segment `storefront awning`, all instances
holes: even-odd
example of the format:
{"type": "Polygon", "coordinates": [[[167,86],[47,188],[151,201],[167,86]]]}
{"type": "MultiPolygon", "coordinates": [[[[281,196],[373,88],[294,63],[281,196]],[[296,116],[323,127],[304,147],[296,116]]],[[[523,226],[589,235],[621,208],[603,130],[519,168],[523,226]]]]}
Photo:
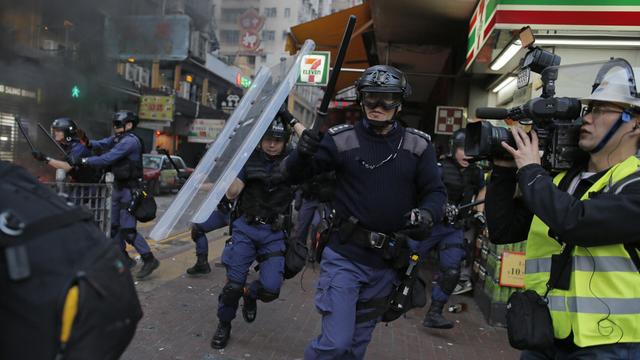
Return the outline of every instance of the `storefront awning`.
{"type": "Polygon", "coordinates": [[[308,22],[292,27],[287,41],[285,50],[294,55],[302,45],[306,39],[312,39],[316,44],[316,51],[331,51],[331,62],[333,66],[349,15],[355,15],[357,19],[356,26],[343,65],[343,70],[338,79],[336,90],[340,90],[352,85],[362,72],[348,69],[364,69],[375,62],[367,55],[373,53],[366,50],[372,48],[374,40],[372,27],[373,23],[368,3],[360,5],[308,22]]]}

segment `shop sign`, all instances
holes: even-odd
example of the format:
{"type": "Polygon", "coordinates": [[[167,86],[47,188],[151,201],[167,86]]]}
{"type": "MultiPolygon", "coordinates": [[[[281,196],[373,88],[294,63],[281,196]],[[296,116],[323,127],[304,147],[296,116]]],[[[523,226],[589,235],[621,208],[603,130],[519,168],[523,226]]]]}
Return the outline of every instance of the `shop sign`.
{"type": "Polygon", "coordinates": [[[524,252],[514,252],[504,251],[502,255],[500,274],[499,285],[503,286],[519,288],[524,288],[525,266],[526,257],[524,252]]]}
{"type": "Polygon", "coordinates": [[[465,119],[466,108],[460,107],[438,106],[436,110],[436,117],[434,133],[436,134],[451,135],[457,130],[463,128],[465,119]]]}
{"type": "Polygon", "coordinates": [[[168,96],[142,95],[140,99],[140,106],[138,116],[139,114],[140,119],[149,120],[168,121],[172,121],[175,107],[174,96],[168,96]]]}
{"type": "Polygon", "coordinates": [[[220,107],[223,112],[228,113],[232,113],[238,105],[238,104],[240,100],[240,96],[236,94],[228,94],[225,99],[224,98],[221,102],[221,106],[220,107]]]}
{"type": "Polygon", "coordinates": [[[261,42],[259,32],[264,25],[266,18],[258,14],[255,9],[249,7],[238,19],[238,23],[241,29],[240,45],[246,49],[253,52],[258,50],[261,42]]]}
{"type": "Polygon", "coordinates": [[[313,51],[303,57],[301,62],[300,69],[296,85],[319,86],[326,86],[328,82],[329,66],[331,53],[328,51],[313,51]]]}
{"type": "Polygon", "coordinates": [[[35,99],[37,98],[37,94],[36,92],[27,90],[2,84],[0,84],[0,94],[12,95],[14,96],[25,97],[35,99]]]}
{"type": "Polygon", "coordinates": [[[220,133],[225,125],[225,120],[213,119],[195,119],[191,125],[189,131],[188,138],[188,142],[197,143],[209,143],[214,141],[220,133]]]}

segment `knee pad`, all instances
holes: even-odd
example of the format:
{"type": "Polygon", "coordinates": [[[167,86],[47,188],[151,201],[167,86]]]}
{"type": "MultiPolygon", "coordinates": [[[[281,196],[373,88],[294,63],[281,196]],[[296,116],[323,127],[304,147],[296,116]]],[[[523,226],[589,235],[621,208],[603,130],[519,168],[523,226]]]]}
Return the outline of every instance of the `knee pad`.
{"type": "Polygon", "coordinates": [[[205,232],[197,225],[199,224],[193,224],[191,228],[191,237],[193,241],[197,241],[197,239],[201,236],[205,235],[205,232]]]}
{"type": "Polygon", "coordinates": [[[238,301],[243,295],[244,285],[232,282],[228,282],[223,288],[220,296],[220,300],[224,305],[233,306],[237,305],[238,301]]]}
{"type": "Polygon", "coordinates": [[[270,292],[261,287],[261,288],[258,289],[257,294],[257,298],[263,302],[267,303],[276,300],[279,296],[279,291],[277,292],[270,292]]]}
{"type": "Polygon", "coordinates": [[[449,295],[452,293],[460,278],[460,273],[459,268],[449,268],[445,269],[442,269],[442,275],[440,280],[440,284],[443,291],[444,292],[449,295]]]}
{"type": "Polygon", "coordinates": [[[122,241],[123,240],[132,245],[133,245],[134,242],[136,238],[137,233],[136,229],[132,228],[128,228],[126,229],[120,229],[120,233],[122,237],[122,241]]]}

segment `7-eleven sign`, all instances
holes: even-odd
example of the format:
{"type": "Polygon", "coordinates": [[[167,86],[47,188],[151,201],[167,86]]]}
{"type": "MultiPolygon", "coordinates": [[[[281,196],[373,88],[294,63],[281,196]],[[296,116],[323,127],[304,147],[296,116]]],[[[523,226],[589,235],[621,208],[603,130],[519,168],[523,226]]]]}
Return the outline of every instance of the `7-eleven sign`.
{"type": "Polygon", "coordinates": [[[329,66],[331,53],[328,51],[314,51],[303,57],[301,61],[299,74],[296,85],[319,86],[326,86],[328,82],[329,66]]]}

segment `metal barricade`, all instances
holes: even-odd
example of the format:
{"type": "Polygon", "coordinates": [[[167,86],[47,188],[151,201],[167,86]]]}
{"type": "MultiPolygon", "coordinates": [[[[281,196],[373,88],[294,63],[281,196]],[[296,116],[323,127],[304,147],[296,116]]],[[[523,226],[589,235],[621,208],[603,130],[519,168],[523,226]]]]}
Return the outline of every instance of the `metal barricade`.
{"type": "Polygon", "coordinates": [[[56,181],[45,183],[57,192],[61,196],[67,199],[68,202],[79,205],[84,207],[93,214],[95,222],[108,238],[110,237],[111,227],[111,205],[114,177],[112,173],[106,173],[104,177],[104,182],[98,183],[83,183],[67,182],[65,170],[56,170],[56,181]]]}

